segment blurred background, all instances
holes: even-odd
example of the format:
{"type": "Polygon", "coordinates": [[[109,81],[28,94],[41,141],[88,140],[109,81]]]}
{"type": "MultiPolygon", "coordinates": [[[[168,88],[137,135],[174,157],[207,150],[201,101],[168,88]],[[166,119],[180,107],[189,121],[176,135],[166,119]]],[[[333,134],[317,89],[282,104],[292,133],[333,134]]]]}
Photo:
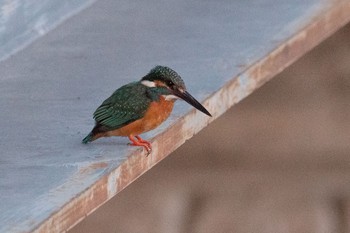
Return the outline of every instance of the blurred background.
{"type": "Polygon", "coordinates": [[[171,233],[198,233],[257,232],[261,233],[282,232],[340,232],[350,232],[350,29],[350,24],[342,29],[250,96],[235,106],[164,160],[75,227],[69,233],[111,232],[126,233],[164,232],[171,233]]]}

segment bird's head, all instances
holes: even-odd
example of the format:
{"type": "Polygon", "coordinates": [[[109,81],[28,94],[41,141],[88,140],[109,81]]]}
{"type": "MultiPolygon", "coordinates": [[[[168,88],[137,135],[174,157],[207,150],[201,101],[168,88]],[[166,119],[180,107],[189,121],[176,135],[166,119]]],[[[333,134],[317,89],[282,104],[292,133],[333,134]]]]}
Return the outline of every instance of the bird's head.
{"type": "Polygon", "coordinates": [[[151,88],[155,88],[157,87],[166,89],[168,94],[164,96],[168,100],[175,100],[179,98],[184,100],[202,112],[211,117],[211,115],[194,97],[187,92],[185,84],[180,75],[169,67],[161,66],[156,66],[145,76],[141,79],[141,83],[146,86],[151,88]]]}

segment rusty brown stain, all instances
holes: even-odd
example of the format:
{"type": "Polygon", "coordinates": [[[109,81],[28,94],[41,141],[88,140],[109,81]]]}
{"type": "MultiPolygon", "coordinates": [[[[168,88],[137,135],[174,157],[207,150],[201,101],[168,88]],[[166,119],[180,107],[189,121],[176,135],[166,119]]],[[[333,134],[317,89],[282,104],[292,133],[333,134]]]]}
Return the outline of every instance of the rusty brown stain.
{"type": "Polygon", "coordinates": [[[140,153],[140,154],[129,157],[129,159],[120,166],[120,173],[119,177],[117,181],[118,183],[118,187],[119,191],[123,189],[132,181],[145,171],[147,170],[146,166],[146,162],[145,160],[146,156],[144,153],[140,153]]]}
{"type": "Polygon", "coordinates": [[[52,232],[63,232],[69,229],[74,226],[77,222],[86,216],[107,200],[107,188],[106,190],[107,182],[107,177],[103,177],[97,182],[95,184],[65,205],[61,210],[54,214],[48,219],[37,229],[33,232],[43,233],[52,232]]]}
{"type": "MultiPolygon", "coordinates": [[[[266,57],[249,68],[242,74],[249,77],[250,81],[248,88],[241,86],[239,77],[232,80],[220,90],[216,93],[214,93],[205,101],[205,105],[213,112],[214,117],[200,125],[203,127],[223,113],[219,111],[215,114],[217,98],[225,99],[229,102],[223,103],[225,110],[243,98],[237,94],[240,89],[244,88],[244,97],[248,95],[284,69],[350,20],[350,2],[343,1],[334,3],[331,9],[313,20],[313,22],[280,46],[266,57]]],[[[117,178],[117,192],[119,192],[141,175],[168,155],[199,130],[189,126],[185,127],[187,121],[192,120],[196,117],[195,111],[191,111],[189,114],[181,118],[166,131],[156,137],[155,150],[150,156],[146,157],[143,151],[139,150],[130,154],[128,158],[119,168],[120,172],[117,178]]],[[[86,216],[104,203],[110,198],[108,195],[108,174],[89,188],[76,197],[40,225],[34,232],[44,233],[45,232],[62,232],[71,228],[86,216]]],[[[104,168],[105,164],[93,164],[90,169],[104,168]]],[[[83,173],[90,170],[82,170],[83,173]]]]}

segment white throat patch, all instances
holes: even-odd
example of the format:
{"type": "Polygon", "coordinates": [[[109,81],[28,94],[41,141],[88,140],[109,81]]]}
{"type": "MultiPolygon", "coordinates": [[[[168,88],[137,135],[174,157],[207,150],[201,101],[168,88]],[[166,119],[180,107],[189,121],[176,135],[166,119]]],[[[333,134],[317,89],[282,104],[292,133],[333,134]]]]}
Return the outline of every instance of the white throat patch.
{"type": "Polygon", "coordinates": [[[156,86],[155,82],[147,80],[143,80],[142,82],[141,80],[141,84],[145,85],[143,86],[152,87],[156,87],[156,86]]]}
{"type": "Polygon", "coordinates": [[[174,95],[162,95],[165,99],[166,101],[170,101],[175,100],[180,98],[174,95]]]}

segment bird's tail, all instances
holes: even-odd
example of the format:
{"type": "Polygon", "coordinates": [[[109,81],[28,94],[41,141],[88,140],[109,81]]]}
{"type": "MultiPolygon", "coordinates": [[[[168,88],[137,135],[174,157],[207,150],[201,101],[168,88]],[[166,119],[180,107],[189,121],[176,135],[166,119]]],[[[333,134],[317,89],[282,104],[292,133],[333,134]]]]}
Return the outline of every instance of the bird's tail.
{"type": "Polygon", "coordinates": [[[103,136],[103,131],[101,131],[101,125],[97,123],[96,123],[95,127],[92,130],[82,141],[83,144],[86,144],[95,140],[103,136]]]}
{"type": "Polygon", "coordinates": [[[93,132],[90,132],[82,141],[83,144],[88,144],[86,143],[90,142],[94,140],[93,137],[94,136],[93,132]]]}

